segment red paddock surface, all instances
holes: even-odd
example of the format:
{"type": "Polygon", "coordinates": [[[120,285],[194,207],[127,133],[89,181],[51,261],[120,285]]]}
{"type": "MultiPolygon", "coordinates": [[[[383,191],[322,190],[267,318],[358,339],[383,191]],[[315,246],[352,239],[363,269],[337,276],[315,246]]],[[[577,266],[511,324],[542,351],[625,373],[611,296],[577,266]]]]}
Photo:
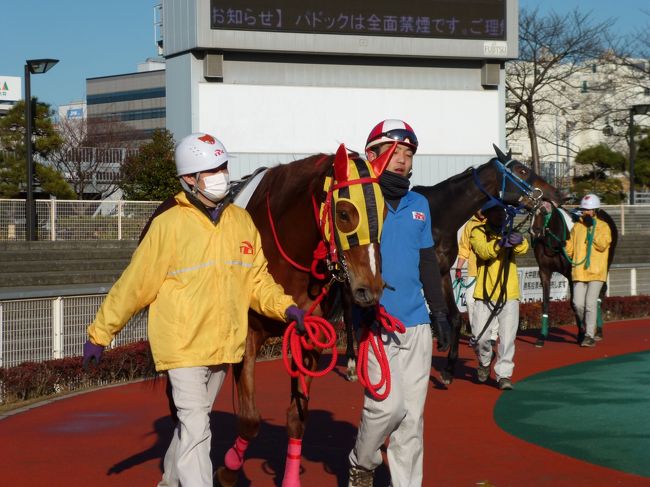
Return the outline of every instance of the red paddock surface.
{"type": "MultiPolygon", "coordinates": [[[[172,424],[168,416],[163,382],[148,381],[98,390],[48,403],[7,417],[0,421],[0,486],[154,486],[160,478],[162,458],[170,438],[172,424]]],[[[455,382],[446,390],[441,387],[434,370],[426,411],[425,428],[425,486],[432,486],[650,486],[650,479],[587,463],[525,442],[502,431],[493,421],[493,408],[501,393],[496,389],[493,376],[488,385],[479,385],[474,378],[475,361],[466,343],[461,343],[461,356],[455,382]]],[[[362,391],[358,384],[344,381],[342,366],[334,372],[315,381],[307,432],[304,439],[302,485],[306,487],[347,485],[347,456],[353,444],[362,402],[362,391]]],[[[650,320],[635,320],[605,324],[605,340],[592,349],[576,347],[573,328],[554,329],[544,349],[535,349],[533,335],[520,335],[517,344],[515,381],[535,373],[584,361],[650,349],[650,320]]],[[[272,486],[281,484],[287,440],[283,423],[289,395],[289,381],[281,361],[259,363],[257,370],[257,400],[263,419],[260,435],[248,450],[240,485],[272,486]]],[[[229,377],[214,408],[212,419],[214,465],[222,465],[222,456],[235,438],[235,422],[233,414],[232,383],[229,377]]],[[[388,485],[388,470],[384,467],[377,470],[376,485],[388,485]]],[[[434,357],[434,368],[439,369],[444,362],[437,352],[434,357]]],[[[516,390],[502,394],[517,394],[516,390]]]]}

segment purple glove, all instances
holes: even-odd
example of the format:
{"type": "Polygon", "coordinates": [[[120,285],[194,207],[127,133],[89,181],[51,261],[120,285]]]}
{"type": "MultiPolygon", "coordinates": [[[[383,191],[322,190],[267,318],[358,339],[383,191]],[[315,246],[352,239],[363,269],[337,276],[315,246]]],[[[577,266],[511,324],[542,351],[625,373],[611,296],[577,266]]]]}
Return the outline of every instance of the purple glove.
{"type": "Polygon", "coordinates": [[[514,232],[512,232],[508,237],[508,242],[511,246],[515,246],[521,244],[523,241],[523,237],[520,233],[514,232]]]}
{"type": "Polygon", "coordinates": [[[287,308],[285,312],[286,318],[287,323],[296,322],[296,329],[300,335],[305,335],[306,331],[304,320],[305,316],[305,311],[301,309],[296,306],[292,305],[287,308]]]}
{"type": "Polygon", "coordinates": [[[84,370],[87,370],[90,364],[93,359],[95,360],[95,364],[98,365],[101,359],[104,350],[104,346],[94,344],[89,340],[84,343],[83,348],[83,357],[82,366],[84,370]]]}

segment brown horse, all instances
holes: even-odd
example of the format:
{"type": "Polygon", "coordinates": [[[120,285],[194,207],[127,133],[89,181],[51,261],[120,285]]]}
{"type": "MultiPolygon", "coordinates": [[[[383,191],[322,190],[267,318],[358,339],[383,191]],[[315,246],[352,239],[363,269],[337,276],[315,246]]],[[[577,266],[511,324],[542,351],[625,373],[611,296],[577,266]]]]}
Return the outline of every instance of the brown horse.
{"type": "MultiPolygon", "coordinates": [[[[545,205],[536,210],[530,229],[535,257],[539,268],[539,274],[543,292],[542,319],[540,334],[535,344],[538,347],[543,347],[548,335],[548,328],[550,292],[550,285],[553,272],[557,272],[567,278],[570,291],[570,303],[574,311],[577,328],[577,344],[581,343],[585,333],[585,328],[574,307],[572,298],[573,294],[572,264],[564,251],[566,240],[570,237],[569,214],[562,208],[545,205]]],[[[611,229],[612,240],[609,250],[607,267],[609,271],[615,252],[618,240],[618,233],[616,225],[610,215],[605,210],[597,209],[597,218],[607,224],[611,229]]],[[[600,300],[606,295],[607,285],[605,284],[601,290],[600,300]]],[[[599,319],[597,334],[602,335],[602,320],[599,319]]]]}
{"type": "MultiPolygon", "coordinates": [[[[495,146],[497,157],[476,168],[470,168],[459,174],[433,186],[415,186],[412,190],[425,196],[428,200],[432,219],[432,234],[442,279],[443,292],[448,308],[452,331],[447,364],[441,375],[444,384],[449,385],[453,380],[454,369],[458,358],[458,349],[462,324],[453,291],[450,270],[458,254],[458,231],[490,198],[495,198],[508,205],[519,206],[527,210],[533,210],[542,198],[559,205],[563,200],[561,193],[526,166],[518,161],[511,159],[511,153],[505,154],[495,146]]],[[[352,346],[350,327],[348,327],[348,378],[354,380],[354,350],[352,346]]]]}
{"type": "MultiPolygon", "coordinates": [[[[269,271],[303,309],[308,309],[329,283],[334,283],[326,299],[315,308],[314,314],[326,316],[341,315],[340,299],[335,296],[342,289],[358,306],[367,307],[378,304],[384,285],[380,271],[379,234],[372,238],[361,238],[363,223],[381,230],[384,214],[384,203],[376,179],[392,155],[394,148],[384,156],[370,164],[354,156],[349,158],[344,148],[334,156],[319,155],[268,169],[246,206],[260,233],[269,271]],[[308,271],[315,250],[323,240],[323,226],[316,221],[315,208],[328,201],[328,184],[339,189],[332,194],[329,234],[326,240],[329,245],[328,265],[321,268],[325,275],[316,277],[308,271]],[[340,265],[333,265],[336,255],[340,265]]],[[[243,452],[236,448],[256,437],[260,428],[260,416],[255,402],[254,371],[256,358],[261,347],[268,338],[281,336],[287,326],[252,312],[249,316],[249,330],[243,362],[233,366],[239,401],[238,422],[238,441],[226,456],[226,466],[218,469],[217,478],[223,487],[236,484],[240,466],[228,461],[228,455],[235,453],[243,459],[243,452]]],[[[299,485],[299,470],[300,442],[305,430],[310,380],[306,381],[307,390],[301,390],[297,378],[291,378],[291,401],[287,413],[289,447],[283,485],[299,485]]],[[[322,350],[316,347],[303,352],[304,365],[311,370],[315,370],[322,350]]]]}

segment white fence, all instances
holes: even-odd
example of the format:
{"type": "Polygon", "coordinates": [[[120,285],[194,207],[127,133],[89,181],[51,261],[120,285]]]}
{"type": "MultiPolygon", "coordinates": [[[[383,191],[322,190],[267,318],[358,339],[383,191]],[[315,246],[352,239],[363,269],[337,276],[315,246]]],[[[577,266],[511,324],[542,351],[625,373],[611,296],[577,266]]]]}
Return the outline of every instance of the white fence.
{"type": "MultiPolygon", "coordinates": [[[[87,327],[93,320],[105,295],[104,294],[0,301],[0,367],[11,367],[26,361],[42,361],[73,356],[81,356],[83,344],[87,339],[87,327]]],[[[147,313],[142,311],[131,319],[111,345],[115,346],[146,339],[147,313]]]]}
{"type": "MultiPolygon", "coordinates": [[[[36,200],[38,240],[137,240],[145,224],[160,202],[123,201],[119,200],[113,201],[59,200],[36,200]]],[[[25,200],[16,200],[0,199],[0,240],[25,240],[25,200]]]]}
{"type": "MultiPolygon", "coordinates": [[[[0,367],[10,367],[26,361],[40,361],[81,355],[83,343],[87,340],[86,328],[92,322],[105,294],[0,301],[0,367]]],[[[613,266],[608,277],[608,296],[650,295],[650,264],[632,267],[613,266]]],[[[121,345],[146,338],[147,320],[146,310],[132,318],[115,340],[112,346],[121,345]]],[[[522,301],[541,300],[541,288],[536,268],[519,268],[522,301]]],[[[565,278],[555,273],[553,281],[553,299],[563,299],[568,291],[565,278]]]]}
{"type": "MultiPolygon", "coordinates": [[[[36,200],[39,240],[137,240],[143,227],[160,202],[117,201],[55,200],[36,200]]],[[[650,234],[650,205],[610,205],[602,207],[614,218],[621,235],[650,234]]],[[[25,200],[7,199],[0,199],[0,240],[25,240],[25,200]]]]}

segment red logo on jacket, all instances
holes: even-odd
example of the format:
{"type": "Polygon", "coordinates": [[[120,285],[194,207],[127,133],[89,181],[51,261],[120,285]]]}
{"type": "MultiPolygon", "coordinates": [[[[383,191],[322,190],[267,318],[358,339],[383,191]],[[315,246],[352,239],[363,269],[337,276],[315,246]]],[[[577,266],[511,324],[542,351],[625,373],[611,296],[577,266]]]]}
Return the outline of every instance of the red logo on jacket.
{"type": "Polygon", "coordinates": [[[416,220],[425,221],[425,214],[422,212],[413,211],[412,214],[413,219],[416,220]]]}
{"type": "Polygon", "coordinates": [[[254,253],[254,248],[252,244],[248,241],[242,241],[239,250],[240,248],[240,253],[246,255],[253,255],[254,253]]]}

